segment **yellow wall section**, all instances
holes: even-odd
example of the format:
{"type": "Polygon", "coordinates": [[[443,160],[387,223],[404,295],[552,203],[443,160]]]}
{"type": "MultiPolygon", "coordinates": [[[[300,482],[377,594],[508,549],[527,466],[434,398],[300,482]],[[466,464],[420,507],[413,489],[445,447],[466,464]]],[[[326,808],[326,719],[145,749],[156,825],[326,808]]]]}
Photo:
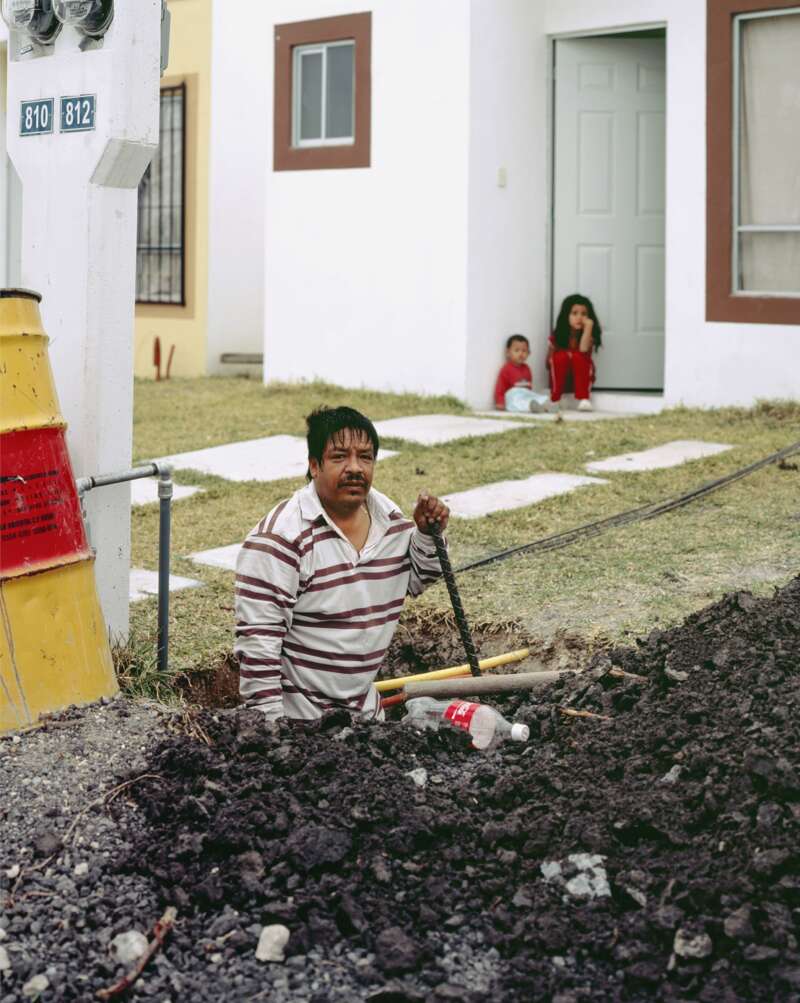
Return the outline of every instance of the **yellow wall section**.
{"type": "Polygon", "coordinates": [[[136,376],[154,378],[153,353],[154,339],[159,336],[161,344],[162,375],[165,371],[170,348],[175,346],[171,375],[185,377],[203,375],[206,371],[209,176],[211,44],[211,0],[169,0],[171,15],[171,34],[169,64],[162,82],[164,86],[186,83],[186,205],[185,210],[186,306],[136,304],[134,367],[136,376]]]}

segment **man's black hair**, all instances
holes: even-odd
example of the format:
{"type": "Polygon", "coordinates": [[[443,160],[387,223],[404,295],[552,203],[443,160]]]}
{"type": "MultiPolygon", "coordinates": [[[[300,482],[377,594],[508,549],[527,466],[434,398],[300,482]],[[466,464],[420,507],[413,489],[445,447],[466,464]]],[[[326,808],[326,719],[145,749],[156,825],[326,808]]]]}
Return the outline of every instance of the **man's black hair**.
{"type": "Polygon", "coordinates": [[[507,340],[506,345],[506,350],[510,349],[511,345],[515,342],[518,341],[524,342],[530,349],[530,345],[527,337],[519,333],[515,333],[510,336],[507,340]]]}
{"type": "MultiPolygon", "coordinates": [[[[372,422],[360,412],[347,406],[332,408],[321,406],[307,416],[307,442],[309,459],[316,459],[321,465],[326,445],[331,441],[343,441],[343,432],[348,431],[358,436],[366,436],[372,444],[376,460],[379,448],[379,439],[378,434],[372,422]]],[[[307,480],[311,477],[309,469],[307,480]]]]}

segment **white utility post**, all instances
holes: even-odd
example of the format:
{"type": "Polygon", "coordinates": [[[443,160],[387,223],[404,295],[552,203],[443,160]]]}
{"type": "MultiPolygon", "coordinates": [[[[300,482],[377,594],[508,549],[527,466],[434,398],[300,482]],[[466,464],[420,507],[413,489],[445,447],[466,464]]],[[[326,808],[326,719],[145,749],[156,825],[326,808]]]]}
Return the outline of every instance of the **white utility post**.
{"type": "MultiPolygon", "coordinates": [[[[11,23],[9,50],[7,124],[8,151],[23,185],[21,272],[22,285],[42,293],[41,309],[62,411],[68,423],[68,443],[76,477],[129,468],[132,448],[132,386],[138,184],[157,146],[162,37],[162,0],[3,0],[3,13],[11,23]],[[47,45],[31,36],[30,25],[48,30],[50,14],[60,12],[65,21],[47,45]]],[[[91,542],[97,551],[97,586],[108,627],[114,636],[128,634],[130,543],[130,486],[122,484],[89,493],[87,504],[91,542]]]]}

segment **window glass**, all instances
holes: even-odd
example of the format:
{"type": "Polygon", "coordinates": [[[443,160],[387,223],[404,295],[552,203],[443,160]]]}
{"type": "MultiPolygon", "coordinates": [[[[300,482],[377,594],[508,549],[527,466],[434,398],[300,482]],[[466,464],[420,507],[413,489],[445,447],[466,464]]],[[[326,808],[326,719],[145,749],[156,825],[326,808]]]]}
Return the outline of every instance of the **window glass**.
{"type": "Polygon", "coordinates": [[[354,87],[354,44],[346,44],[329,46],[326,53],[327,58],[326,125],[326,138],[351,138],[353,133],[354,87]]]}
{"type": "Polygon", "coordinates": [[[139,185],[137,226],[136,298],[138,302],[151,303],[184,304],[184,199],[185,85],[162,88],[160,98],[159,145],[139,185]]]}
{"type": "Polygon", "coordinates": [[[354,74],[355,66],[355,44],[351,41],[297,47],[294,52],[294,114],[292,131],[295,145],[311,146],[340,145],[354,142],[355,94],[354,74]]]}
{"type": "Polygon", "coordinates": [[[800,293],[800,141],[800,13],[739,18],[738,161],[739,165],[737,218],[738,258],[737,290],[743,292],[769,292],[800,293]]]}
{"type": "Polygon", "coordinates": [[[300,140],[310,140],[322,138],[322,73],[323,55],[322,51],[301,53],[300,62],[300,121],[299,136],[300,140]]]}
{"type": "Polygon", "coordinates": [[[775,294],[782,293],[794,294],[800,292],[800,232],[745,232],[740,234],[740,261],[743,289],[775,294]]]}

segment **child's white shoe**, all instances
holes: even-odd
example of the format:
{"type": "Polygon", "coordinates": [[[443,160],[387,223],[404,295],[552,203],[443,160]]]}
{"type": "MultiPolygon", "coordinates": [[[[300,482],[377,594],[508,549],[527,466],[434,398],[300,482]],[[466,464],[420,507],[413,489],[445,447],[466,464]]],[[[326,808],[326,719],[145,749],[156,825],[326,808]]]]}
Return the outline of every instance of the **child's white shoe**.
{"type": "Polygon", "coordinates": [[[593,408],[591,401],[588,399],[582,399],[578,401],[577,409],[578,411],[587,412],[591,412],[593,408]]]}

